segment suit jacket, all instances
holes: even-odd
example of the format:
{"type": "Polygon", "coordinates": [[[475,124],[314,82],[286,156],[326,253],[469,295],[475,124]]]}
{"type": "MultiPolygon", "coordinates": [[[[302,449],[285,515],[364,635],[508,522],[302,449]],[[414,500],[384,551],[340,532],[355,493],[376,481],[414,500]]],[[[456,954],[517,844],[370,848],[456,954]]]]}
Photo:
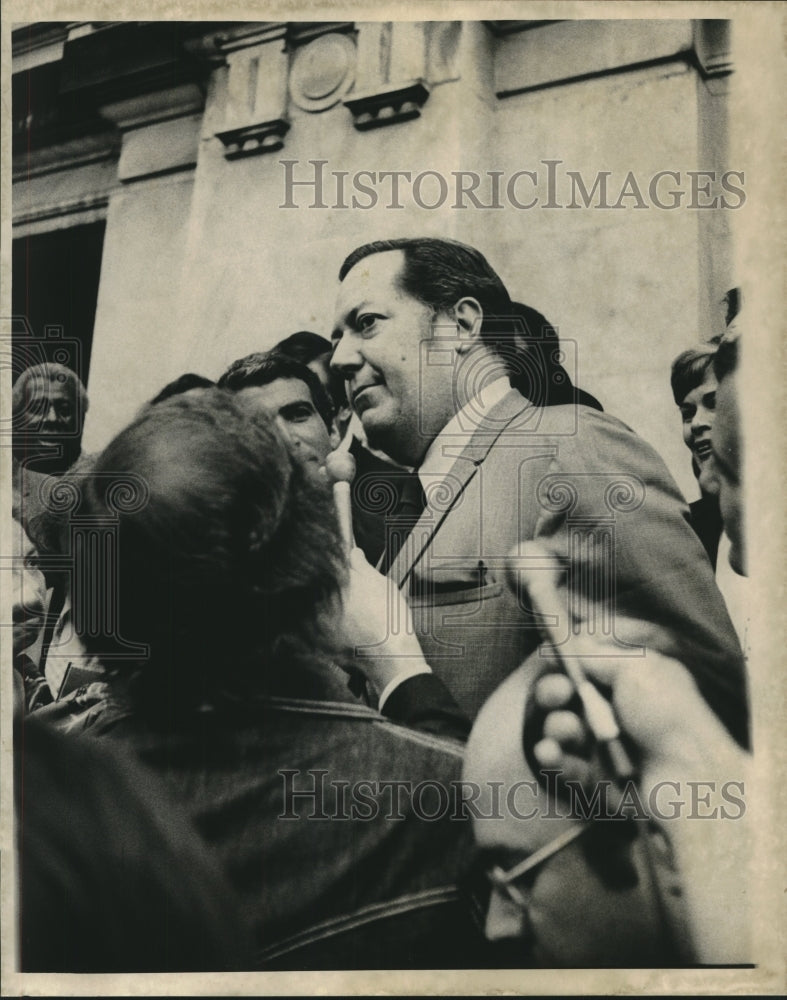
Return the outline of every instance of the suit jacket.
{"type": "Polygon", "coordinates": [[[456,446],[452,471],[439,487],[426,488],[428,506],[389,571],[409,598],[424,656],[471,718],[498,684],[539,646],[539,632],[522,587],[506,585],[505,557],[522,542],[538,538],[568,559],[574,599],[586,598],[598,632],[607,632],[623,654],[643,656],[645,646],[676,657],[688,667],[706,699],[739,741],[748,739],[744,665],[737,638],[700,543],[689,524],[687,505],[658,454],[616,418],[582,406],[535,407],[513,389],[481,421],[469,444],[456,446]]]}

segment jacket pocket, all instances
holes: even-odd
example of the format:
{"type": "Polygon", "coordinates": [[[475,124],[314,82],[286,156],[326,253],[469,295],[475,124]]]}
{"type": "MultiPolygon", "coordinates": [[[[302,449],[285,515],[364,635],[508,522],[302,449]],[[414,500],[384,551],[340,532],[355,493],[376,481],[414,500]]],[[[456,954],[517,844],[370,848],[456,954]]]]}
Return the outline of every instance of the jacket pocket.
{"type": "Polygon", "coordinates": [[[498,582],[483,560],[478,560],[475,564],[468,566],[455,565],[426,567],[421,575],[416,570],[411,577],[408,597],[411,607],[438,607],[473,603],[478,604],[501,595],[504,588],[502,583],[498,582]]]}

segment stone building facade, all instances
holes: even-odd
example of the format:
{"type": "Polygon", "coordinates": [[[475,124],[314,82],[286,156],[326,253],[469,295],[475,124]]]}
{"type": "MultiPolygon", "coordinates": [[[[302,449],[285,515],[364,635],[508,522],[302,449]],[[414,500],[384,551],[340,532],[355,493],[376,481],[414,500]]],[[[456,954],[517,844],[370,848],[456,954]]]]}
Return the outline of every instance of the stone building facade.
{"type": "Polygon", "coordinates": [[[329,334],[339,265],[348,250],[371,239],[419,234],[452,236],[481,248],[515,297],[540,309],[557,327],[578,382],[660,449],[689,500],[697,496],[669,387],[669,362],[683,348],[720,330],[723,293],[735,283],[729,242],[735,211],[745,203],[745,179],[728,153],[728,89],[732,68],[729,21],[624,19],[611,21],[182,22],[30,23],[13,28],[13,203],[15,364],[19,367],[39,349],[65,351],[88,385],[91,403],[84,443],[87,450],[99,449],[165,382],[187,370],[216,377],[231,360],[301,328],[329,334]]]}

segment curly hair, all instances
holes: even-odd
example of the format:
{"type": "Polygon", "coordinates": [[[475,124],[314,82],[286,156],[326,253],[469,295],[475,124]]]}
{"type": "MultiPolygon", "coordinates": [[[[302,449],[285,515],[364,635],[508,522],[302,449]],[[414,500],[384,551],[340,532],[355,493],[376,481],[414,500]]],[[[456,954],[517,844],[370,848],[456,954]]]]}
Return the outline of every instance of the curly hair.
{"type": "Polygon", "coordinates": [[[99,604],[95,634],[82,636],[87,650],[128,680],[133,673],[132,694],[153,712],[217,703],[223,694],[238,698],[276,688],[277,669],[290,671],[332,647],[324,617],[339,594],[345,572],[330,489],[309,481],[269,422],[257,421],[242,410],[229,392],[216,388],[175,396],[142,412],[100,455],[85,483],[83,509],[88,516],[117,518],[117,577],[115,614],[112,587],[98,588],[91,598],[99,604]],[[146,643],[150,654],[126,663],[129,643],[146,643]],[[119,506],[118,491],[131,481],[136,484],[136,496],[119,506]]]}

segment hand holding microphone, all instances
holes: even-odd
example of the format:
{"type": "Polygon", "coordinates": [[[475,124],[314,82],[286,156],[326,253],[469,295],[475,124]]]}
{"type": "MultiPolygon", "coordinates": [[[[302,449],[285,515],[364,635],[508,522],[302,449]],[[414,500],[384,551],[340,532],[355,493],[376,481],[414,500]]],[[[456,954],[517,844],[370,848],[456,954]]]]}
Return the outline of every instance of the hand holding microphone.
{"type": "Polygon", "coordinates": [[[327,456],[325,464],[326,473],[333,486],[333,496],[342,537],[348,557],[354,545],[352,519],[351,496],[351,484],[356,472],[356,465],[354,457],[347,451],[340,448],[332,452],[327,456]]]}

